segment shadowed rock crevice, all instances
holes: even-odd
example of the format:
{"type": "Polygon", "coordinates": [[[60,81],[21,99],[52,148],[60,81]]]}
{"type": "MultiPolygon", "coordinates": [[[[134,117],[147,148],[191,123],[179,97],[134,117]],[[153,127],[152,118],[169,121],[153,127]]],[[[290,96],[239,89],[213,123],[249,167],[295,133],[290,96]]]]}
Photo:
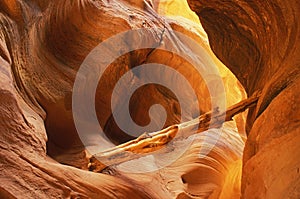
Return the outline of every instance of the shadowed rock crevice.
{"type": "MultiPolygon", "coordinates": [[[[98,174],[87,171],[89,153],[84,150],[73,121],[72,108],[72,96],[74,80],[81,63],[92,49],[112,36],[125,31],[145,28],[150,31],[149,41],[156,44],[153,49],[142,49],[121,56],[113,62],[100,81],[96,95],[86,97],[95,97],[98,120],[102,127],[106,126],[108,135],[119,138],[120,134],[112,135],[117,132],[111,118],[111,92],[119,78],[133,68],[141,64],[157,62],[171,67],[183,75],[195,90],[199,106],[194,102],[187,105],[192,109],[200,110],[200,114],[211,109],[210,96],[202,77],[186,60],[169,52],[155,49],[166,42],[192,56],[200,56],[191,51],[191,47],[180,40],[177,31],[182,32],[203,47],[211,61],[218,68],[226,90],[226,106],[232,105],[245,98],[244,90],[232,73],[215,57],[207,44],[207,37],[196,17],[181,1],[168,2],[162,1],[147,2],[141,1],[106,1],[72,0],[50,2],[41,0],[23,1],[1,1],[1,40],[1,61],[0,119],[0,127],[2,135],[1,144],[1,180],[5,181],[1,186],[1,193],[6,196],[10,194],[16,197],[39,198],[79,197],[84,198],[165,198],[176,198],[182,195],[207,197],[213,193],[217,198],[223,188],[230,164],[241,159],[241,153],[244,143],[240,135],[244,135],[244,114],[216,130],[195,136],[196,141],[188,148],[186,140],[178,142],[178,148],[187,148],[186,152],[165,168],[147,173],[141,172],[146,168],[156,167],[157,162],[149,155],[143,163],[125,162],[114,167],[123,170],[134,168],[138,173],[115,172],[111,175],[98,174]],[[213,151],[204,157],[199,158],[199,151],[210,147],[213,151]],[[176,5],[182,9],[181,18],[172,14],[176,5]],[[193,178],[194,171],[198,171],[203,178],[193,178]],[[205,174],[215,171],[214,180],[205,174]],[[208,143],[207,139],[216,140],[216,143],[208,143]],[[184,184],[180,176],[187,176],[184,184]],[[238,122],[240,132],[235,128],[238,122]],[[193,21],[187,21],[190,16],[193,21]],[[217,139],[221,133],[221,138],[217,139]]],[[[158,103],[164,106],[168,116],[165,127],[179,123],[181,113],[178,101],[168,89],[154,85],[150,85],[136,92],[130,103],[132,109],[131,116],[138,123],[146,125],[149,119],[148,110],[151,105],[158,103]]],[[[139,35],[133,42],[146,42],[144,35],[139,35]]],[[[215,83],[218,78],[211,75],[209,82],[215,83]]],[[[164,160],[169,161],[172,157],[162,154],[164,160]]],[[[161,74],[173,81],[172,76],[167,74],[161,74]]],[[[193,113],[189,120],[200,115],[193,113]]],[[[119,143],[132,138],[122,140],[115,140],[119,143]]],[[[118,101],[122,103],[122,95],[118,101]]],[[[235,183],[232,187],[239,187],[235,183]]],[[[214,89],[219,89],[217,84],[214,89]]],[[[138,80],[138,74],[134,78],[138,80]]]]}
{"type": "MultiPolygon", "coordinates": [[[[210,198],[270,198],[299,198],[299,92],[299,20],[299,3],[295,0],[287,1],[219,1],[189,0],[189,4],[196,14],[190,11],[186,1],[174,0],[135,1],[131,0],[97,1],[85,0],[47,1],[43,0],[13,1],[4,0],[0,2],[0,118],[1,146],[0,157],[1,181],[0,196],[22,198],[189,198],[197,197],[210,198]],[[262,93],[255,107],[250,110],[247,125],[248,137],[242,160],[242,154],[246,138],[245,125],[246,113],[240,114],[222,125],[196,135],[190,128],[185,132],[190,137],[177,141],[175,149],[187,148],[185,152],[168,165],[157,170],[159,163],[172,160],[174,153],[161,153],[157,157],[148,155],[143,159],[120,162],[105,170],[106,174],[87,171],[90,154],[85,151],[74,124],[72,98],[74,81],[81,64],[92,49],[118,33],[143,28],[149,31],[149,37],[145,38],[141,35],[130,39],[136,43],[154,43],[151,49],[136,50],[119,57],[112,63],[99,81],[96,95],[85,96],[96,100],[95,108],[100,125],[107,130],[106,134],[117,144],[133,138],[126,135],[118,129],[112,118],[111,97],[115,84],[125,74],[141,64],[158,63],[170,66],[184,76],[195,90],[199,106],[194,102],[187,105],[194,110],[199,109],[201,113],[210,111],[211,107],[210,95],[203,79],[187,61],[172,53],[156,49],[158,44],[162,46],[169,42],[172,46],[193,57],[202,56],[192,51],[194,45],[200,45],[212,64],[218,68],[226,93],[215,98],[226,98],[225,107],[229,107],[246,98],[245,89],[249,97],[258,91],[262,93]],[[196,41],[190,45],[181,40],[177,31],[196,41]],[[204,156],[199,156],[200,151],[210,151],[204,156]],[[207,32],[208,37],[199,22],[197,14],[207,32]],[[145,173],[145,168],[152,171],[145,173]],[[189,140],[193,141],[187,146],[189,140]]],[[[165,127],[178,123],[181,113],[178,101],[168,89],[154,85],[143,87],[134,94],[130,102],[131,116],[139,124],[147,124],[149,120],[148,110],[151,105],[159,103],[165,107],[168,116],[165,127]]],[[[162,143],[150,143],[149,139],[141,150],[152,149],[162,143]]],[[[208,78],[216,90],[221,89],[216,83],[219,78],[213,75],[208,78]]],[[[166,140],[171,139],[175,131],[171,128],[168,136],[162,137],[166,140]]],[[[140,75],[131,74],[134,81],[140,81],[140,75]]],[[[172,75],[162,73],[171,81],[175,81],[172,75]]],[[[119,45],[111,44],[108,49],[113,51],[119,45]]],[[[122,94],[115,103],[122,105],[122,94]]],[[[133,43],[124,43],[125,48],[130,47],[133,43]]],[[[200,114],[195,114],[186,120],[191,120],[200,114]]],[[[79,111],[85,112],[84,107],[79,107],[79,111]]]]}

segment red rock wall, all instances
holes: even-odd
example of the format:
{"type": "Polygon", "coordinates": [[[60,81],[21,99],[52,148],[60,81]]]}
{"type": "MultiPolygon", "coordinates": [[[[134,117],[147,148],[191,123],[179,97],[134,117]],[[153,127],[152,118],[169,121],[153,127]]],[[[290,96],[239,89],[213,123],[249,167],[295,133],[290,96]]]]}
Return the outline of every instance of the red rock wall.
{"type": "MultiPolygon", "coordinates": [[[[194,39],[207,50],[207,53],[222,72],[222,77],[228,93],[227,106],[231,105],[245,97],[243,90],[236,79],[213,54],[208,47],[206,35],[197,24],[191,24],[182,19],[167,18],[158,16],[155,9],[151,7],[151,2],[137,1],[90,1],[86,0],[46,1],[38,0],[32,1],[0,1],[0,100],[0,131],[1,135],[0,170],[0,198],[170,198],[211,197],[216,198],[227,193],[239,194],[239,179],[241,171],[241,155],[244,143],[237,131],[235,122],[226,123],[222,129],[195,136],[195,141],[180,158],[165,168],[153,172],[138,174],[116,172],[114,167],[107,169],[106,174],[87,172],[88,157],[77,134],[72,117],[72,90],[76,73],[82,61],[92,48],[113,35],[123,31],[141,28],[155,28],[151,34],[158,43],[164,29],[167,42],[179,45],[182,50],[194,55],[185,44],[180,43],[173,31],[177,30],[194,39]],[[204,148],[212,148],[211,152],[201,159],[198,152],[204,148]],[[218,140],[215,144],[207,142],[206,138],[218,140]],[[230,179],[237,182],[232,184],[230,179]],[[221,134],[220,139],[216,139],[221,134]]],[[[210,110],[210,101],[205,84],[188,63],[168,52],[154,51],[149,55],[149,49],[123,55],[115,61],[101,79],[96,94],[98,119],[101,125],[108,129],[107,133],[115,143],[125,142],[130,137],[123,134],[111,118],[110,101],[112,89],[120,77],[134,67],[144,62],[157,62],[171,66],[185,76],[196,91],[201,107],[195,107],[194,103],[189,105],[204,112],[210,110]]],[[[166,108],[168,115],[166,126],[179,122],[178,102],[169,91],[152,85],[138,91],[136,97],[133,95],[133,118],[143,124],[149,120],[146,108],[155,103],[160,103],[166,108]]],[[[137,170],[155,164],[151,160],[148,165],[134,165],[137,170]]],[[[186,142],[177,142],[177,148],[186,147],[186,142]]],[[[134,42],[145,42],[141,34],[134,42]]],[[[188,11],[183,17],[191,16],[188,11]]],[[[122,104],[122,95],[118,101],[122,104]]],[[[163,4],[159,7],[165,11],[163,4]]],[[[240,123],[243,127],[243,116],[240,123]]],[[[165,159],[171,158],[166,155],[165,159]]]]}
{"type": "Polygon", "coordinates": [[[223,62],[238,78],[244,86],[249,95],[258,90],[262,90],[263,95],[256,108],[251,110],[247,121],[248,137],[244,153],[242,185],[242,198],[300,198],[300,179],[299,169],[300,165],[299,124],[299,84],[300,80],[299,76],[300,64],[299,56],[300,50],[300,35],[299,28],[300,4],[297,0],[287,1],[221,1],[189,0],[189,5],[198,15],[208,35],[212,49],[223,62]]]}
{"type": "MultiPolygon", "coordinates": [[[[167,29],[166,40],[175,43],[172,31],[177,30],[195,39],[205,48],[221,71],[227,93],[228,105],[234,104],[245,97],[243,91],[234,77],[211,52],[207,45],[206,35],[201,29],[194,14],[184,8],[187,3],[176,1],[95,1],[81,0],[52,1],[34,0],[30,1],[12,0],[2,0],[0,4],[0,128],[1,137],[0,166],[1,173],[0,198],[68,198],[72,197],[93,198],[239,198],[240,194],[241,155],[244,144],[238,133],[234,122],[226,123],[222,129],[222,135],[209,154],[204,158],[199,158],[199,149],[211,146],[205,141],[205,137],[215,137],[219,132],[215,130],[195,137],[197,142],[193,143],[182,157],[168,167],[152,173],[140,174],[123,173],[110,168],[105,175],[87,171],[87,155],[77,134],[73,121],[71,94],[76,73],[82,61],[92,48],[109,37],[123,31],[145,27],[157,29],[151,35],[159,41],[162,30],[167,29]],[[175,7],[180,5],[180,18],[175,7]],[[164,15],[162,19],[156,13],[164,15]],[[190,18],[193,22],[186,22],[190,18]]],[[[299,47],[299,3],[295,0],[287,2],[279,1],[218,1],[190,0],[189,4],[195,10],[208,34],[212,49],[221,61],[234,73],[246,90],[249,96],[259,89],[263,92],[257,107],[250,110],[247,124],[248,138],[244,152],[242,186],[242,198],[300,198],[299,165],[299,132],[299,47]]],[[[176,69],[188,77],[202,102],[201,110],[208,111],[210,105],[205,87],[198,76],[193,76],[193,71],[188,64],[182,64],[180,58],[172,59],[174,55],[157,51],[148,56],[149,50],[141,50],[121,57],[113,63],[101,81],[96,94],[97,102],[96,107],[100,124],[108,129],[108,133],[117,144],[131,138],[123,134],[111,118],[110,97],[113,87],[120,76],[144,61],[159,61],[176,69]]],[[[133,117],[140,123],[147,123],[148,117],[140,117],[140,113],[145,114],[145,108],[158,101],[165,107],[169,115],[167,125],[177,123],[179,116],[176,110],[178,103],[168,91],[154,86],[139,90],[137,97],[133,97],[134,107],[133,117]]],[[[242,117],[236,122],[242,126],[244,122],[242,117]]],[[[144,169],[142,164],[136,169],[144,169]]],[[[177,143],[180,148],[184,143],[177,143]]]]}

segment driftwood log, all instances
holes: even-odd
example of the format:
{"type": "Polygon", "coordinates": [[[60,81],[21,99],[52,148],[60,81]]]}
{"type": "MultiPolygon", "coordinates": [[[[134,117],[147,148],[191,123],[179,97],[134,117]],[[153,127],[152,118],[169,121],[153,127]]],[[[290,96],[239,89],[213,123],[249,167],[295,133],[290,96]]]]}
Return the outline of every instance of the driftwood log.
{"type": "Polygon", "coordinates": [[[195,119],[184,123],[180,124],[173,125],[167,128],[157,132],[145,133],[133,140],[117,146],[108,150],[95,154],[90,158],[89,171],[100,172],[106,168],[113,165],[117,165],[131,160],[136,159],[158,150],[166,146],[171,140],[176,139],[185,139],[194,134],[203,132],[211,128],[220,128],[224,122],[231,121],[234,116],[246,110],[251,107],[255,106],[262,92],[257,92],[249,98],[248,98],[230,107],[224,112],[220,112],[216,109],[211,112],[206,113],[195,119]]]}

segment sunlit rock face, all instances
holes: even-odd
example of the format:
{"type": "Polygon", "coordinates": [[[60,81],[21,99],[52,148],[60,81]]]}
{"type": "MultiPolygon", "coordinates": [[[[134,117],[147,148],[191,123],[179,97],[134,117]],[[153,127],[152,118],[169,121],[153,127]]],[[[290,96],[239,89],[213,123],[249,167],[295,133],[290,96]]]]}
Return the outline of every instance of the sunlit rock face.
{"type": "MultiPolygon", "coordinates": [[[[12,1],[6,0],[0,2],[0,58],[0,95],[1,165],[1,185],[0,198],[77,198],[191,198],[195,197],[206,198],[238,198],[240,194],[241,160],[244,143],[244,115],[237,116],[234,121],[226,123],[219,131],[215,129],[189,138],[194,140],[183,155],[167,167],[153,172],[133,174],[132,170],[145,172],[145,167],[153,167],[156,163],[148,157],[148,161],[138,164],[126,163],[114,166],[107,174],[98,174],[87,171],[88,162],[86,153],[75,128],[72,113],[72,95],[74,82],[78,69],[90,51],[100,43],[121,32],[143,28],[151,30],[149,40],[159,43],[168,43],[193,57],[202,56],[193,52],[190,46],[180,40],[177,31],[195,40],[195,45],[202,46],[211,62],[219,69],[226,93],[220,100],[226,99],[225,106],[231,106],[246,97],[242,87],[234,76],[214,55],[208,45],[208,39],[194,13],[189,10],[186,1],[90,1],[86,0],[46,1],[39,0],[25,1],[18,0],[12,1]],[[203,158],[198,151],[212,149],[203,158]],[[175,14],[180,7],[180,15],[175,14]]],[[[192,66],[180,57],[162,50],[144,49],[124,54],[114,61],[100,79],[95,98],[98,121],[105,131],[106,135],[115,145],[134,138],[120,130],[112,117],[111,98],[114,87],[120,78],[128,72],[134,82],[140,80],[139,76],[130,72],[141,64],[156,63],[167,65],[179,72],[186,78],[195,92],[199,104],[195,103],[188,104],[192,110],[200,109],[200,113],[195,112],[190,118],[185,118],[186,121],[212,109],[211,100],[205,83],[192,66]]],[[[150,119],[147,111],[153,104],[160,103],[165,109],[168,117],[163,127],[182,122],[180,118],[181,114],[178,100],[170,90],[156,85],[148,85],[141,88],[132,96],[129,107],[132,120],[141,125],[146,125],[150,119]]],[[[145,44],[145,39],[141,35],[132,41],[145,44]]],[[[174,144],[177,148],[186,147],[186,140],[174,144]]],[[[116,99],[118,105],[123,103],[123,95],[116,99]]],[[[165,73],[164,75],[172,81],[174,76],[165,73]]],[[[214,82],[217,78],[212,76],[209,81],[214,82]]],[[[170,159],[167,154],[165,158],[170,159]]]]}
{"type": "MultiPolygon", "coordinates": [[[[205,48],[210,55],[218,69],[223,79],[226,92],[226,106],[230,106],[246,98],[246,95],[243,87],[230,70],[215,56],[210,47],[208,39],[207,34],[202,27],[200,23],[199,19],[195,13],[191,11],[186,1],[170,0],[162,0],[158,1],[155,8],[158,14],[165,16],[168,20],[172,28],[185,34],[199,42],[199,44],[205,48]],[[192,30],[194,31],[187,31],[192,30]]],[[[246,113],[244,113],[235,117],[239,129],[239,133],[244,136],[245,132],[244,128],[246,113]]]]}
{"type": "Polygon", "coordinates": [[[300,80],[299,76],[300,64],[299,60],[300,44],[299,22],[300,10],[300,3],[294,0],[290,1],[213,1],[189,0],[189,5],[198,15],[204,27],[208,34],[213,51],[240,80],[249,95],[258,90],[262,90],[263,94],[256,108],[251,109],[247,123],[249,136],[246,145],[243,162],[242,193],[243,198],[300,198],[300,192],[299,169],[300,165],[299,154],[299,114],[299,84],[300,80]]]}

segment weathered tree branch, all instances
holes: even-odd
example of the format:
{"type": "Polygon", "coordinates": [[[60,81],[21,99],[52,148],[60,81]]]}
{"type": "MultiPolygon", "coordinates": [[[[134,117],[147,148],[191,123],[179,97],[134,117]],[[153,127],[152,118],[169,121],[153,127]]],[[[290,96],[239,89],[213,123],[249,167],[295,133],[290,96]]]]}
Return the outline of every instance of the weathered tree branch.
{"type": "Polygon", "coordinates": [[[117,146],[113,148],[94,155],[90,158],[90,162],[89,169],[95,172],[100,172],[108,166],[115,165],[128,161],[139,158],[143,155],[147,155],[151,152],[157,151],[165,146],[172,140],[176,137],[176,139],[182,139],[187,138],[193,134],[202,132],[207,130],[210,128],[220,128],[224,122],[231,121],[234,116],[244,111],[253,106],[255,106],[261,94],[259,91],[252,96],[230,107],[224,112],[220,112],[216,109],[211,112],[206,113],[195,119],[181,124],[173,125],[163,130],[157,132],[149,133],[145,133],[136,139],[123,144],[117,146]]]}

